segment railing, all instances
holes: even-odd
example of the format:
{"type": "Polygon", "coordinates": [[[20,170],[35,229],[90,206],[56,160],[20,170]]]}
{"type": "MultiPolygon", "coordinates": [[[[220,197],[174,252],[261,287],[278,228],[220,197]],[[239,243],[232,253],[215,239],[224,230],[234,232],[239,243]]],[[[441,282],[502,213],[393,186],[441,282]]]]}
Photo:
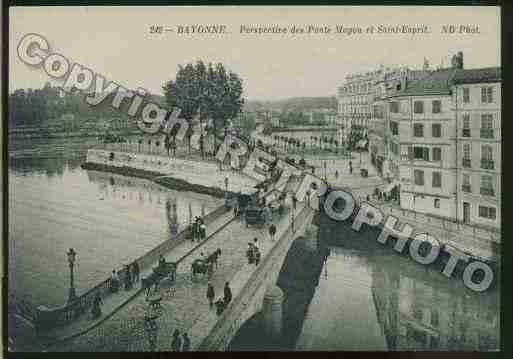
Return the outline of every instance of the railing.
{"type": "Polygon", "coordinates": [[[481,168],[484,169],[488,169],[493,170],[494,168],[494,161],[492,160],[485,159],[481,159],[481,168]]]}
{"type": "MultiPolygon", "coordinates": [[[[109,277],[82,295],[72,302],[56,308],[48,308],[41,306],[37,308],[37,316],[35,316],[35,323],[38,331],[64,325],[72,321],[86,312],[92,305],[94,299],[99,292],[101,298],[111,294],[111,278],[109,277]]],[[[150,266],[158,260],[159,255],[167,252],[189,238],[190,230],[190,226],[186,226],[173,240],[167,240],[135,260],[141,269],[150,266]]],[[[210,223],[228,210],[223,205],[208,214],[204,218],[205,224],[210,223]]],[[[126,267],[118,271],[118,275],[122,284],[128,272],[126,267]]]]}
{"type": "Polygon", "coordinates": [[[494,190],[493,188],[481,187],[480,189],[480,193],[481,195],[494,196],[494,190]]]}
{"type": "MultiPolygon", "coordinates": [[[[474,225],[462,223],[458,223],[457,221],[442,217],[420,213],[412,210],[394,207],[388,205],[384,205],[371,200],[370,203],[380,209],[385,216],[389,214],[411,219],[415,222],[424,223],[428,225],[434,226],[442,230],[451,234],[451,236],[457,237],[459,236],[477,238],[488,240],[497,244],[500,244],[501,240],[501,234],[500,230],[492,227],[487,227],[478,225],[474,225]]],[[[361,202],[367,202],[365,198],[359,196],[358,200],[361,202]]]]}
{"type": "Polygon", "coordinates": [[[471,160],[467,158],[463,158],[462,161],[462,166],[465,167],[470,168],[471,166],[471,160]]]}
{"type": "MultiPolygon", "coordinates": [[[[242,288],[237,296],[235,296],[230,304],[218,320],[209,334],[195,349],[197,351],[206,351],[223,350],[235,334],[238,328],[237,321],[242,315],[246,309],[249,303],[255,296],[262,283],[266,279],[269,274],[269,263],[276,259],[287,244],[287,241],[281,239],[294,234],[290,225],[282,235],[273,249],[267,254],[257,268],[251,275],[242,288]]],[[[298,228],[302,225],[313,211],[309,206],[305,206],[300,212],[295,219],[298,228]]]]}
{"type": "Polygon", "coordinates": [[[467,192],[470,193],[471,191],[471,186],[469,185],[462,185],[462,190],[463,192],[467,192]]]}
{"type": "Polygon", "coordinates": [[[494,138],[494,132],[492,128],[481,128],[480,131],[480,137],[483,138],[489,139],[494,138]]]}

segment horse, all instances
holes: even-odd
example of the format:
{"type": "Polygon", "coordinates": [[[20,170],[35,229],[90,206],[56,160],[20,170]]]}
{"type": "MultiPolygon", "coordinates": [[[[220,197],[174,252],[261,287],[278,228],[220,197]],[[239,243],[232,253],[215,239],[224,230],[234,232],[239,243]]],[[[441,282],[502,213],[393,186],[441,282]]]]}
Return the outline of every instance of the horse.
{"type": "Polygon", "coordinates": [[[209,263],[215,264],[215,268],[217,269],[218,263],[218,258],[221,254],[221,249],[219,248],[216,250],[211,254],[207,257],[206,262],[209,263]]]}

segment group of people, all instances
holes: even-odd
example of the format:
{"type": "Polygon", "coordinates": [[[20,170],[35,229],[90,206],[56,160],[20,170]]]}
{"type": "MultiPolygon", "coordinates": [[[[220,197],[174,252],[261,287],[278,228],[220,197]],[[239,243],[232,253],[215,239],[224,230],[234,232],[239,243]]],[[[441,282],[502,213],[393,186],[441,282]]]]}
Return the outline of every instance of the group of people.
{"type": "MultiPolygon", "coordinates": [[[[125,265],[124,272],[124,290],[130,290],[133,288],[133,284],[139,281],[140,277],[140,269],[136,260],[130,265],[125,265]]],[[[111,276],[111,283],[110,288],[111,292],[115,293],[120,289],[121,283],[117,270],[113,270],[111,276]]]]}
{"type": "Polygon", "coordinates": [[[173,333],[173,337],[171,345],[173,351],[177,352],[181,351],[186,352],[190,351],[190,349],[191,343],[187,333],[185,331],[182,335],[182,338],[180,338],[180,333],[178,329],[174,329],[176,330],[173,333]]]}
{"type": "Polygon", "coordinates": [[[213,285],[209,280],[207,287],[207,291],[206,296],[209,303],[211,309],[215,304],[216,308],[216,314],[219,315],[221,314],[232,299],[232,294],[229,282],[225,282],[223,297],[218,298],[218,300],[214,302],[215,295],[215,291],[213,285]]]}
{"type": "Polygon", "coordinates": [[[206,239],[206,226],[203,219],[200,217],[196,216],[193,224],[192,225],[192,241],[198,241],[206,239]]]}

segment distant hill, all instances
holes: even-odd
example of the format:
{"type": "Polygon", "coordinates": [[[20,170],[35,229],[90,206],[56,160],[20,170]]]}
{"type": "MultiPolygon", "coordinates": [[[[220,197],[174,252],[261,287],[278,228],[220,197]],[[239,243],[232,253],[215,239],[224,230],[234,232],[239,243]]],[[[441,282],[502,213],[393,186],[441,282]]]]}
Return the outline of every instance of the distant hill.
{"type": "Polygon", "coordinates": [[[337,108],[337,104],[336,97],[295,97],[287,99],[272,101],[267,101],[249,100],[245,101],[244,110],[252,112],[262,110],[279,110],[285,112],[292,111],[297,112],[325,108],[336,110],[337,108]]]}

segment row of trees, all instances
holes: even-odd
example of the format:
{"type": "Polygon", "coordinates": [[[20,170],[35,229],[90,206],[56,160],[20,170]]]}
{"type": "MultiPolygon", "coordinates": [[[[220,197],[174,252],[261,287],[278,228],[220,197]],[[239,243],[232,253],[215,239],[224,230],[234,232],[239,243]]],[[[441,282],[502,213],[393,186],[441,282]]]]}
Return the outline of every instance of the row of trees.
{"type": "Polygon", "coordinates": [[[108,104],[104,104],[92,107],[84,101],[84,95],[76,94],[67,94],[63,97],[59,96],[60,91],[58,87],[52,87],[50,83],[46,83],[44,87],[40,89],[18,89],[8,96],[8,112],[9,127],[14,128],[18,126],[41,127],[47,126],[50,119],[57,119],[66,114],[74,114],[77,124],[85,118],[97,120],[101,118],[126,117],[122,112],[113,108],[108,104]]]}

